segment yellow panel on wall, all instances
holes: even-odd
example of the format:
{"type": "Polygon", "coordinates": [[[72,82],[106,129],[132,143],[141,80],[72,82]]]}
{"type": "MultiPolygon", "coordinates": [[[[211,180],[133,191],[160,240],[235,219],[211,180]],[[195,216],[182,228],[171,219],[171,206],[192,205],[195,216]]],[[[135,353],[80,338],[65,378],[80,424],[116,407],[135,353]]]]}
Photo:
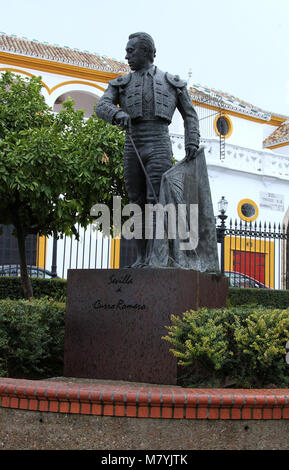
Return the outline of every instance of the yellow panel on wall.
{"type": "Polygon", "coordinates": [[[119,269],[120,259],[120,238],[114,238],[116,239],[111,239],[111,248],[110,267],[112,269],[119,269]]]}
{"type": "Polygon", "coordinates": [[[36,261],[36,266],[40,268],[46,268],[46,264],[47,246],[47,237],[37,235],[37,242],[36,261]]]}

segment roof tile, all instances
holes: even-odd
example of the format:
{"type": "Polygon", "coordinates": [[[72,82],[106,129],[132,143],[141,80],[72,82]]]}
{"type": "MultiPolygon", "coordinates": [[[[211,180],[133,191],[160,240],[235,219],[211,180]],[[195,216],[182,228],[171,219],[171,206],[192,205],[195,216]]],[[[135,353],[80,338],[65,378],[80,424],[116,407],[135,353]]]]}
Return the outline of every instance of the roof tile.
{"type": "Polygon", "coordinates": [[[256,117],[265,121],[269,121],[271,117],[271,113],[255,106],[229,94],[218,90],[211,89],[194,84],[193,86],[189,88],[189,92],[193,99],[201,103],[207,102],[209,104],[225,109],[256,117]]]}
{"type": "Polygon", "coordinates": [[[263,143],[264,147],[268,147],[279,144],[288,142],[288,146],[289,144],[289,120],[283,122],[274,132],[265,139],[263,143]]]}
{"type": "Polygon", "coordinates": [[[112,59],[85,51],[81,51],[67,47],[67,46],[62,47],[58,45],[51,45],[45,42],[41,42],[34,40],[29,40],[25,38],[19,38],[13,35],[8,35],[1,33],[0,36],[0,50],[7,52],[17,53],[22,55],[31,56],[53,61],[61,62],[78,66],[91,68],[99,70],[118,73],[119,72],[129,72],[130,70],[129,66],[123,62],[112,59]]]}

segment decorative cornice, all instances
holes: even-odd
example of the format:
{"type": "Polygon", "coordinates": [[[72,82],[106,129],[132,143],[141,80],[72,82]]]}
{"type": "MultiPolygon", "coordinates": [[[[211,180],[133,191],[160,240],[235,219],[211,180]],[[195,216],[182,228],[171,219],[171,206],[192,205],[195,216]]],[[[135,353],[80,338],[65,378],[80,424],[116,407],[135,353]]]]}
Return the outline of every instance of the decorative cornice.
{"type": "Polygon", "coordinates": [[[220,112],[223,110],[226,110],[226,113],[232,116],[240,118],[259,123],[263,124],[267,124],[273,126],[279,126],[288,119],[284,117],[274,116],[275,115],[270,116],[269,120],[265,120],[259,117],[256,117],[252,114],[247,114],[239,112],[236,107],[235,110],[226,108],[225,105],[223,107],[223,103],[217,104],[216,105],[208,104],[202,100],[198,100],[192,97],[192,101],[195,106],[198,106],[215,111],[220,112]]]}
{"type": "Polygon", "coordinates": [[[49,73],[63,75],[92,81],[96,82],[107,83],[121,73],[116,73],[81,67],[69,64],[32,57],[0,51],[0,63],[36,70],[49,73]]]}
{"type": "Polygon", "coordinates": [[[289,141],[288,136],[286,139],[278,141],[273,144],[264,144],[264,148],[271,149],[273,149],[285,146],[289,146],[289,141]]]}
{"type": "Polygon", "coordinates": [[[206,105],[206,101],[210,101],[207,99],[211,99],[210,107],[211,105],[215,109],[223,109],[241,115],[245,115],[258,120],[259,121],[270,121],[271,117],[271,113],[263,112],[260,110],[256,110],[247,106],[243,105],[240,103],[233,104],[229,103],[223,99],[217,99],[209,95],[208,94],[208,98],[206,98],[201,97],[192,93],[191,94],[193,100],[197,103],[204,105],[206,105]]]}

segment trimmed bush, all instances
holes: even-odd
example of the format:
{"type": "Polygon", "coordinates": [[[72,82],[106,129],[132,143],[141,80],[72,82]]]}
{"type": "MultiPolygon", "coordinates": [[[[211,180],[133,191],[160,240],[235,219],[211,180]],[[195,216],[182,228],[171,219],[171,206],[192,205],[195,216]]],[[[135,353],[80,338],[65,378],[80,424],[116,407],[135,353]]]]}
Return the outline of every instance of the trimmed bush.
{"type": "Polygon", "coordinates": [[[32,301],[22,300],[0,300],[0,376],[4,377],[25,378],[35,379],[63,375],[63,363],[65,316],[65,304],[45,299],[37,299],[32,301]]]}
{"type": "MultiPolygon", "coordinates": [[[[63,279],[52,279],[32,278],[31,280],[33,288],[34,298],[40,298],[46,296],[58,301],[64,302],[66,297],[66,289],[67,281],[63,279]]],[[[13,299],[20,299],[24,297],[20,277],[16,277],[0,276],[0,299],[4,299],[8,298],[13,299]]]]}
{"type": "Polygon", "coordinates": [[[228,305],[233,306],[249,304],[256,304],[268,307],[283,309],[289,308],[289,290],[276,290],[266,289],[244,288],[235,288],[231,287],[233,288],[229,288],[229,294],[228,305]]]}
{"type": "Polygon", "coordinates": [[[289,339],[289,309],[268,309],[258,306],[241,306],[237,307],[218,309],[202,309],[197,312],[192,310],[184,313],[181,317],[172,315],[172,325],[167,327],[168,335],[163,338],[174,347],[170,350],[178,360],[178,364],[183,368],[183,375],[180,380],[180,384],[184,386],[203,387],[241,387],[245,388],[284,387],[289,388],[289,366],[286,362],[286,344],[289,339]]]}

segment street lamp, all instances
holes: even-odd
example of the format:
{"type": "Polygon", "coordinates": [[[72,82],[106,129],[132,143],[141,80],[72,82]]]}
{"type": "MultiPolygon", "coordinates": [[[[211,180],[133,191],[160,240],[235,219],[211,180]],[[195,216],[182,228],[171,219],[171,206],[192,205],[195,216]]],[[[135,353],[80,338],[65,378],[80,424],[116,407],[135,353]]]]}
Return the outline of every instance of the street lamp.
{"type": "MultiPolygon", "coordinates": [[[[221,215],[221,218],[220,215],[218,217],[222,219],[226,211],[228,206],[228,202],[225,198],[223,195],[221,199],[218,203],[218,209],[221,215]]],[[[227,216],[226,217],[227,219],[227,216]]]]}
{"type": "Polygon", "coordinates": [[[218,203],[218,208],[219,212],[218,217],[220,220],[220,224],[216,227],[217,233],[217,242],[221,244],[221,273],[224,274],[224,243],[226,227],[225,222],[228,216],[226,215],[225,214],[228,206],[228,202],[223,195],[221,199],[218,203]]]}

